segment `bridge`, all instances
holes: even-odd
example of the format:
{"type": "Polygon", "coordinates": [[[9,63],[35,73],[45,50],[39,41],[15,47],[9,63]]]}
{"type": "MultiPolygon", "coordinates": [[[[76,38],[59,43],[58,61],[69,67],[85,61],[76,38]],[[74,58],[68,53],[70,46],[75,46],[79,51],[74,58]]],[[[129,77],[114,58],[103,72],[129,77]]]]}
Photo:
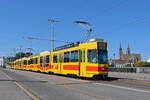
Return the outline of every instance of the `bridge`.
{"type": "Polygon", "coordinates": [[[129,73],[111,72],[110,71],[108,79],[104,80],[95,80],[89,79],[75,78],[65,77],[67,76],[53,75],[48,74],[33,72],[25,71],[8,69],[4,69],[0,68],[0,99],[3,100],[149,100],[150,96],[150,74],[129,73]]]}

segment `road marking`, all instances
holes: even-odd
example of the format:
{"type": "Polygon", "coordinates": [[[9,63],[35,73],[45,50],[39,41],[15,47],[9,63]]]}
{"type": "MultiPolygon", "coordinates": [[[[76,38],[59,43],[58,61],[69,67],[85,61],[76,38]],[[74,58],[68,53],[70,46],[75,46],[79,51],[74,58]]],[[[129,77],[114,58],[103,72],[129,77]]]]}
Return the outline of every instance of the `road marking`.
{"type": "MultiPolygon", "coordinates": [[[[79,89],[72,88],[68,87],[65,86],[67,85],[59,85],[53,84],[48,81],[47,84],[58,86],[63,87],[71,91],[73,91],[79,93],[80,92],[82,94],[92,97],[102,100],[111,100],[107,98],[106,97],[92,94],[89,93],[81,90],[79,89]]],[[[78,83],[82,84],[86,84],[87,83],[87,84],[91,82],[79,82],[77,83],[80,84],[78,83]]],[[[70,84],[66,83],[66,84],[70,85],[69,84],[71,85],[72,84],[78,84],[76,83],[68,83],[70,84]]],[[[34,77],[34,79],[42,81],[42,80],[34,77]]],[[[39,99],[35,99],[33,100],[37,100],[39,99]]],[[[70,78],[69,77],[69,79],[70,79],[70,78]]]]}
{"type": "MultiPolygon", "coordinates": [[[[29,96],[34,100],[42,100],[37,96],[35,95],[25,88],[20,84],[18,82],[14,81],[14,82],[16,85],[17,86],[20,88],[29,96]]],[[[1,71],[8,79],[13,80],[15,79],[12,78],[4,72],[1,71]]]]}
{"type": "Polygon", "coordinates": [[[89,84],[94,82],[77,82],[75,83],[59,83],[54,85],[67,85],[80,84],[89,84]]]}
{"type": "Polygon", "coordinates": [[[92,83],[94,84],[106,86],[117,88],[129,90],[139,92],[149,93],[150,95],[150,91],[143,90],[132,88],[121,86],[112,85],[108,84],[98,83],[92,83]]]}

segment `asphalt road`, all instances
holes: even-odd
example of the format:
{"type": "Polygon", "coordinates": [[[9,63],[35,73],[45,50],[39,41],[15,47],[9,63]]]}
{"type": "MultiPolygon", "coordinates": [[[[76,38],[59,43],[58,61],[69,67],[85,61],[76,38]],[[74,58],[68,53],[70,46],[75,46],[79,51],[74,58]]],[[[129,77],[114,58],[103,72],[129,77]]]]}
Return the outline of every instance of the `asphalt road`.
{"type": "Polygon", "coordinates": [[[4,69],[0,69],[0,100],[28,100],[32,99],[33,100],[150,100],[150,81],[139,80],[135,80],[124,78],[116,78],[112,77],[106,80],[86,80],[74,78],[70,78],[62,76],[45,74],[41,73],[32,72],[17,70],[4,69]],[[3,89],[5,91],[2,91],[2,87],[3,89]],[[12,93],[10,92],[13,91],[12,93]]]}

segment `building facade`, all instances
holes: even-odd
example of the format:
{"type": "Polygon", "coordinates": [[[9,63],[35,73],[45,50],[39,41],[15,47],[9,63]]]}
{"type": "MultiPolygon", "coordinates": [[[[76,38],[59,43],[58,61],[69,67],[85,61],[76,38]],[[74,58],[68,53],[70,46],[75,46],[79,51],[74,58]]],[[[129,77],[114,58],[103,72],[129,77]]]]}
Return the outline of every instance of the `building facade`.
{"type": "Polygon", "coordinates": [[[121,44],[120,45],[119,51],[118,54],[118,58],[120,59],[115,60],[117,59],[112,60],[111,58],[109,61],[110,66],[112,64],[116,67],[120,67],[118,68],[122,67],[120,68],[130,66],[132,66],[130,67],[134,66],[135,63],[140,62],[142,58],[141,59],[141,54],[139,54],[131,53],[130,47],[128,43],[128,46],[125,54],[124,55],[123,50],[121,44]]]}
{"type": "Polygon", "coordinates": [[[4,58],[0,57],[0,67],[3,67],[4,65],[4,58]]]}
{"type": "Polygon", "coordinates": [[[148,58],[147,62],[150,62],[150,58],[148,58]]]}

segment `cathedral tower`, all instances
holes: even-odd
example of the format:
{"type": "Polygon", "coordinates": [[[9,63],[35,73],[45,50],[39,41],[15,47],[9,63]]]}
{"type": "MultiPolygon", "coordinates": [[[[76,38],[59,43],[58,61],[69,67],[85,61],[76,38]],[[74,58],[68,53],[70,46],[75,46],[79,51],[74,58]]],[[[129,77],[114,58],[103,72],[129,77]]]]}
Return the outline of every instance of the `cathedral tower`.
{"type": "Polygon", "coordinates": [[[121,45],[121,44],[120,42],[119,54],[119,60],[124,60],[123,53],[121,45]]]}
{"type": "Polygon", "coordinates": [[[130,56],[131,52],[130,51],[130,47],[128,43],[128,47],[126,53],[127,56],[130,56]]]}

